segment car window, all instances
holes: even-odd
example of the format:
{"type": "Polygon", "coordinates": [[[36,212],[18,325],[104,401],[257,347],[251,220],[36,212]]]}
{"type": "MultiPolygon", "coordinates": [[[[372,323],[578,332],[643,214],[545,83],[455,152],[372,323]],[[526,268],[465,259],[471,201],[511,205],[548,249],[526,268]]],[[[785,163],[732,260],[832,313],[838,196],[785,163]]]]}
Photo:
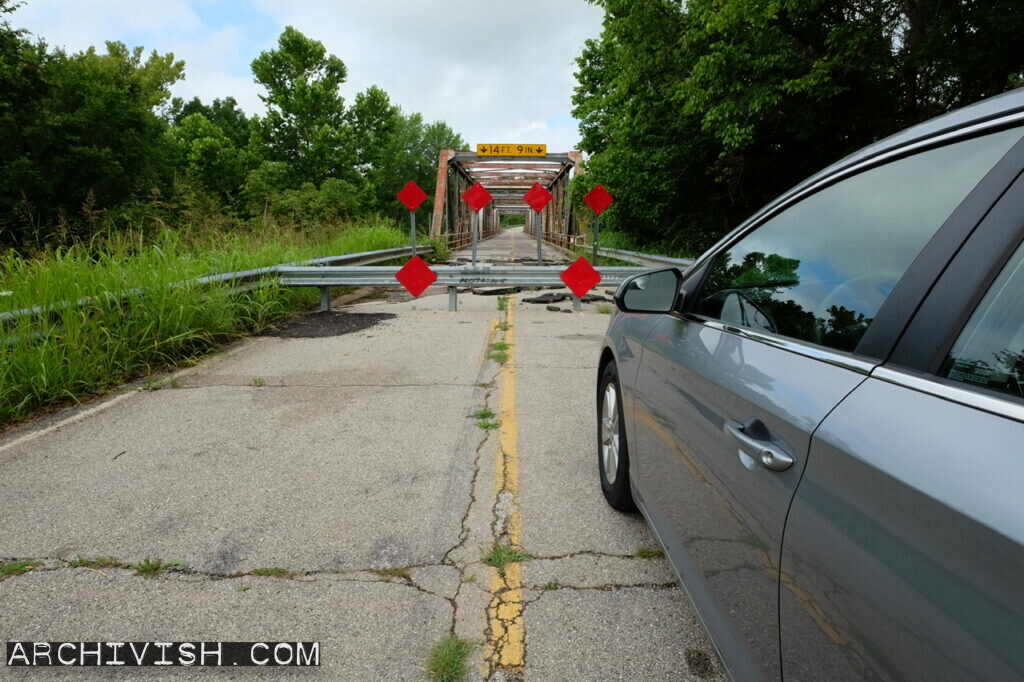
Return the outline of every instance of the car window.
{"type": "Polygon", "coordinates": [[[941,376],[970,385],[981,386],[1018,397],[1024,397],[1024,298],[1021,294],[1024,289],[1024,245],[1021,245],[989,290],[949,352],[940,372],[941,376]]]}
{"type": "Polygon", "coordinates": [[[718,256],[693,308],[696,313],[731,324],[766,331],[844,351],[852,351],[882,305],[919,252],[968,193],[1024,133],[1018,127],[923,152],[866,171],[813,194],[769,220],[718,256]]]}

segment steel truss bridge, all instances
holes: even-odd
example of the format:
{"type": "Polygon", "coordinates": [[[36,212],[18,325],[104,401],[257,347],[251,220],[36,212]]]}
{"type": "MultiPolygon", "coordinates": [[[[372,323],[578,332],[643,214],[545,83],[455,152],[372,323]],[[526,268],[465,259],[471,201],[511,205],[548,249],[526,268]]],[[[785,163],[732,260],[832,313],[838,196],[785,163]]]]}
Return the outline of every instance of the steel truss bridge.
{"type": "Polygon", "coordinates": [[[538,182],[552,193],[553,199],[535,220],[542,230],[542,239],[550,244],[564,248],[583,243],[584,239],[574,222],[568,195],[568,186],[573,172],[580,164],[581,152],[553,153],[538,157],[512,156],[482,156],[470,151],[442,150],[440,154],[434,205],[430,229],[430,237],[446,239],[454,250],[472,242],[472,211],[460,197],[475,182],[479,182],[494,196],[494,201],[480,212],[480,240],[490,237],[501,231],[501,215],[527,214],[526,232],[533,235],[532,222],[527,215],[533,212],[522,200],[523,193],[538,182]]]}

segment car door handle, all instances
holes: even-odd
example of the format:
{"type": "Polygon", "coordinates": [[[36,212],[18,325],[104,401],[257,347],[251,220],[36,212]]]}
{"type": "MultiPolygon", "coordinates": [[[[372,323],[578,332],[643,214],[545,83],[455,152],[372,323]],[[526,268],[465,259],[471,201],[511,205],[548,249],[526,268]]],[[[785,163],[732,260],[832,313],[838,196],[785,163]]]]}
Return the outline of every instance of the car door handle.
{"type": "MultiPolygon", "coordinates": [[[[762,438],[755,438],[747,432],[748,428],[755,423],[760,424],[757,420],[753,420],[746,425],[734,422],[726,421],[724,428],[725,432],[731,436],[746,449],[754,453],[757,460],[765,467],[774,471],[784,471],[791,467],[795,461],[793,457],[770,441],[762,438]]],[[[761,429],[756,429],[767,431],[761,424],[761,429]]]]}

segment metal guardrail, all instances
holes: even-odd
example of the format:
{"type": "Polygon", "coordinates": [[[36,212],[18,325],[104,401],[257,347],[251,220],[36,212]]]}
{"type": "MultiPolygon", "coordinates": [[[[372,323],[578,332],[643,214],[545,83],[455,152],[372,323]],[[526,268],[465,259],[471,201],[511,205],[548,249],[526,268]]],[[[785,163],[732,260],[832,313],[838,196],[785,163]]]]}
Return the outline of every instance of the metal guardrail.
{"type": "MultiPolygon", "coordinates": [[[[449,310],[457,310],[457,287],[508,286],[540,287],[545,286],[565,286],[559,275],[565,270],[564,266],[432,266],[438,277],[433,286],[448,286],[449,300],[449,310]]],[[[321,311],[330,310],[329,288],[339,286],[402,286],[395,277],[399,267],[301,267],[281,266],[279,270],[283,285],[317,287],[321,289],[321,311]]],[[[600,284],[616,286],[630,276],[644,272],[648,268],[628,267],[600,267],[596,270],[603,276],[600,284]]],[[[574,296],[574,307],[579,308],[579,301],[574,296]]]]}
{"type": "MultiPolygon", "coordinates": [[[[365,265],[398,259],[410,254],[412,247],[406,246],[397,248],[353,253],[314,259],[293,263],[235,272],[215,274],[175,283],[170,286],[177,287],[192,284],[202,285],[224,283],[236,285],[239,289],[246,288],[253,283],[267,278],[279,276],[281,268],[304,266],[324,267],[339,265],[365,265]]],[[[11,311],[0,312],[0,324],[10,322],[19,318],[36,316],[70,307],[81,307],[95,303],[99,299],[95,297],[87,297],[73,301],[66,301],[46,306],[38,306],[11,311]]],[[[144,294],[144,290],[138,288],[116,292],[112,292],[105,295],[107,299],[121,299],[127,296],[144,294]]],[[[426,255],[433,252],[433,246],[425,245],[416,247],[416,255],[426,255]]]]}
{"type": "Polygon", "coordinates": [[[633,251],[605,248],[597,248],[598,255],[628,262],[632,262],[649,267],[677,267],[684,270],[694,263],[695,259],[682,259],[659,255],[647,254],[633,251]]]}

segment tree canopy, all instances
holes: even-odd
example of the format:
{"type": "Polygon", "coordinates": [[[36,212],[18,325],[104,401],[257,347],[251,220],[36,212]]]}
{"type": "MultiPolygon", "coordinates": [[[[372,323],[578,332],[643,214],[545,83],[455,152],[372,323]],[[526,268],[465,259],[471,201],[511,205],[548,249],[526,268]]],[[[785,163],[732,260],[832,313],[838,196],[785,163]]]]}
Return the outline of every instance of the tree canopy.
{"type": "Polygon", "coordinates": [[[436,163],[440,148],[465,146],[461,138],[444,122],[426,123],[420,114],[406,114],[377,86],[355,95],[349,107],[341,94],[349,71],[340,57],[329,54],[323,44],[287,26],[274,49],[261,53],[251,62],[254,79],[264,90],[265,115],[249,116],[230,95],[210,101],[171,99],[170,88],[185,75],[185,64],[170,54],[149,53],[115,42],[73,54],[54,48],[11,26],[8,17],[18,3],[0,0],[0,245],[44,244],[63,235],[83,238],[96,229],[98,216],[126,216],[127,226],[140,215],[132,206],[169,206],[201,200],[206,207],[238,215],[282,218],[302,223],[370,214],[401,216],[394,193],[410,178],[431,192],[436,181],[436,163]]]}
{"type": "Polygon", "coordinates": [[[628,234],[640,245],[696,253],[763,204],[814,171],[872,141],[949,110],[1024,84],[1024,11],[1016,0],[828,0],[646,0],[591,0],[606,11],[601,37],[587,41],[578,62],[573,114],[581,121],[581,148],[590,155],[587,171],[573,191],[578,196],[599,181],[620,198],[605,224],[628,234]]]}

